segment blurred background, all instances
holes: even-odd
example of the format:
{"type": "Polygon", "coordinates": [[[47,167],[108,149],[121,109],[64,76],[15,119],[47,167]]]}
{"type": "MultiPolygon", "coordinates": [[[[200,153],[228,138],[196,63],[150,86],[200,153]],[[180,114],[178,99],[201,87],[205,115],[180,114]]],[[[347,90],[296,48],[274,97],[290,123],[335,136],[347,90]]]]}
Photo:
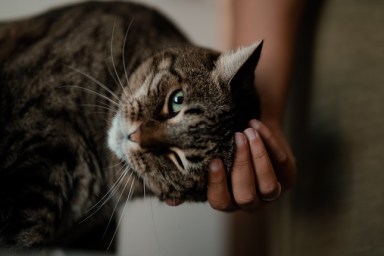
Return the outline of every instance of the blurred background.
{"type": "MultiPolygon", "coordinates": [[[[212,210],[208,204],[195,204],[170,207],[160,204],[156,199],[136,200],[127,206],[119,231],[116,255],[164,255],[168,256],[195,255],[226,256],[239,255],[288,255],[384,255],[384,136],[384,0],[323,0],[325,1],[306,1],[297,39],[287,123],[287,130],[298,162],[298,181],[294,189],[255,215],[242,213],[224,214],[212,210]]],[[[195,43],[220,50],[228,48],[228,11],[231,7],[228,0],[137,0],[140,2],[158,7],[178,24],[195,43]]],[[[77,1],[21,0],[0,0],[0,20],[32,15],[52,7],[77,1]]]]}

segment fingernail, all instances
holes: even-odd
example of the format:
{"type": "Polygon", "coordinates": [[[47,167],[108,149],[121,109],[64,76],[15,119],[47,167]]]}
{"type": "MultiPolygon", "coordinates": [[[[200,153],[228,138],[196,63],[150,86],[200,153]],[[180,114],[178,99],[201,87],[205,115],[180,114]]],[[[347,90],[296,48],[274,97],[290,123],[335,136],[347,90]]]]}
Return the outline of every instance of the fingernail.
{"type": "Polygon", "coordinates": [[[211,161],[209,165],[209,167],[210,171],[215,172],[219,170],[220,166],[219,160],[217,159],[215,159],[211,161]]]}
{"type": "Polygon", "coordinates": [[[243,134],[238,132],[236,133],[235,134],[235,142],[237,146],[241,146],[245,143],[245,139],[243,134]]]}
{"type": "Polygon", "coordinates": [[[256,138],[256,133],[254,129],[253,128],[249,128],[244,131],[244,132],[247,136],[249,140],[254,140],[252,139],[256,138]]]}
{"type": "Polygon", "coordinates": [[[254,119],[253,118],[250,122],[250,126],[255,129],[258,129],[260,125],[260,122],[258,120],[254,119]]]}
{"type": "Polygon", "coordinates": [[[262,200],[268,202],[273,201],[280,197],[282,190],[282,188],[280,182],[278,182],[277,185],[278,185],[276,194],[274,196],[267,198],[262,198],[262,200]]]}

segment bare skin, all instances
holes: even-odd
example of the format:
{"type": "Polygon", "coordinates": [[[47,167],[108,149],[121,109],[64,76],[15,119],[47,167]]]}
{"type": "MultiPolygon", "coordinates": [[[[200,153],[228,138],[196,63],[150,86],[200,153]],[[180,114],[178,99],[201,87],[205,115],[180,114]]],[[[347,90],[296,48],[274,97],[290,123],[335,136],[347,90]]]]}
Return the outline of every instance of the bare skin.
{"type": "Polygon", "coordinates": [[[264,38],[263,52],[256,71],[256,79],[255,83],[261,99],[261,120],[251,120],[247,129],[235,135],[237,150],[231,175],[230,180],[226,177],[223,165],[220,159],[216,159],[211,163],[209,171],[208,200],[212,208],[222,211],[244,210],[250,212],[254,212],[261,206],[278,198],[282,192],[286,191],[293,185],[296,174],[295,160],[290,146],[283,132],[283,124],[289,84],[296,29],[301,10],[302,0],[273,0],[269,1],[255,0],[232,0],[230,9],[232,20],[232,31],[228,35],[231,48],[249,44],[264,38]]]}

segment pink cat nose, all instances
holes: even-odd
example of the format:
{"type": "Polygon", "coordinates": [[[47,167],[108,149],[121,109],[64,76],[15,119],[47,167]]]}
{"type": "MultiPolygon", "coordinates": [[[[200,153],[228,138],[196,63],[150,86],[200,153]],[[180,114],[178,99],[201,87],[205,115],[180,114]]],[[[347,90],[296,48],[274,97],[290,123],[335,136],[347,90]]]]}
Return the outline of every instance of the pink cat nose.
{"type": "Polygon", "coordinates": [[[131,141],[136,143],[139,144],[141,143],[141,133],[140,128],[136,129],[135,131],[128,135],[128,139],[131,141]]]}

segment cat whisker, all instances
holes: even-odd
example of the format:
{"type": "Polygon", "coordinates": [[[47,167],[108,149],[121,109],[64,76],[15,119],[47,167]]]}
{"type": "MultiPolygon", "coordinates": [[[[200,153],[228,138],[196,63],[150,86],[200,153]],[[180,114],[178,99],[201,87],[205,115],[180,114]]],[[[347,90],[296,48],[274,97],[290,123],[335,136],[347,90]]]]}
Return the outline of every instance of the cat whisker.
{"type": "Polygon", "coordinates": [[[99,100],[96,100],[96,101],[99,105],[104,106],[108,108],[112,111],[116,113],[117,111],[118,113],[118,108],[113,107],[115,106],[111,106],[107,103],[99,100]]]}
{"type": "Polygon", "coordinates": [[[112,127],[112,123],[106,120],[105,121],[109,127],[112,127]]]}
{"type": "Polygon", "coordinates": [[[75,106],[86,107],[95,107],[108,110],[114,113],[117,113],[118,111],[114,109],[113,109],[110,107],[102,106],[95,104],[80,104],[75,106]]]}
{"type": "Polygon", "coordinates": [[[119,113],[118,112],[118,109],[113,107],[106,103],[98,100],[96,101],[98,104],[76,104],[72,106],[79,107],[85,107],[98,108],[108,110],[106,111],[93,111],[90,113],[97,114],[107,115],[111,112],[115,114],[119,113]],[[98,105],[99,103],[101,105],[98,105]]]}
{"type": "MultiPolygon", "coordinates": [[[[106,115],[110,114],[110,112],[104,111],[93,111],[89,114],[100,115],[106,115]]],[[[111,127],[112,125],[112,123],[106,120],[102,120],[109,126],[107,127],[111,127]]]]}
{"type": "Polygon", "coordinates": [[[100,97],[105,99],[116,106],[119,107],[119,103],[116,102],[104,95],[88,88],[74,85],[69,85],[71,86],[60,86],[64,88],[65,88],[65,87],[81,89],[94,94],[99,96],[100,97]]]}
{"type": "Polygon", "coordinates": [[[106,168],[108,169],[112,169],[120,165],[124,166],[123,167],[123,168],[127,167],[127,165],[123,160],[119,160],[119,162],[108,167],[106,168]]]}
{"type": "MultiPolygon", "coordinates": [[[[127,84],[127,88],[130,92],[130,94],[131,96],[132,94],[130,90],[129,83],[129,81],[126,67],[125,58],[125,49],[127,36],[131,27],[133,23],[134,19],[132,19],[129,25],[125,34],[123,44],[122,55],[123,67],[127,84]]],[[[128,99],[128,95],[126,94],[124,90],[123,91],[124,93],[127,99],[128,99]]]]}
{"type": "MultiPolygon", "coordinates": [[[[118,81],[118,83],[121,87],[124,94],[125,94],[124,87],[118,75],[115,64],[113,54],[113,43],[114,39],[115,27],[116,20],[114,20],[114,22],[112,32],[110,46],[110,55],[112,64],[116,77],[118,81]]],[[[128,98],[126,94],[125,97],[127,97],[127,101],[128,99],[128,98]]]]}
{"type": "Polygon", "coordinates": [[[145,211],[147,211],[147,206],[146,191],[146,178],[145,176],[142,178],[143,182],[143,193],[144,203],[145,211]]]}
{"type": "Polygon", "coordinates": [[[155,224],[154,210],[153,205],[153,201],[154,200],[150,199],[150,207],[151,221],[153,228],[155,238],[156,242],[156,245],[160,253],[162,251],[162,247],[161,249],[159,238],[158,231],[155,224]]]}
{"type": "MultiPolygon", "coordinates": [[[[112,213],[112,216],[113,216],[116,210],[120,200],[126,188],[126,187],[130,181],[133,176],[132,177],[133,172],[132,171],[128,178],[124,187],[119,197],[118,198],[112,213]]],[[[108,224],[110,224],[112,218],[111,216],[111,218],[108,224]]]]}
{"type": "Polygon", "coordinates": [[[136,179],[134,177],[133,179],[130,188],[129,193],[124,205],[123,212],[122,210],[121,215],[117,224],[117,226],[109,244],[107,248],[107,252],[109,250],[110,246],[111,246],[114,239],[115,238],[120,225],[125,212],[126,208],[128,204],[128,201],[131,199],[133,190],[135,183],[136,179]]]}
{"type": "Polygon", "coordinates": [[[103,201],[105,198],[105,197],[109,196],[108,197],[107,201],[110,198],[121,184],[121,183],[124,178],[128,173],[131,169],[126,165],[124,165],[121,169],[123,170],[118,178],[114,183],[112,186],[104,196],[100,199],[98,203],[93,206],[93,207],[87,210],[89,211],[86,212],[90,211],[103,201]]]}
{"type": "Polygon", "coordinates": [[[133,190],[134,186],[133,186],[136,180],[135,178],[134,178],[132,183],[130,189],[128,196],[128,200],[131,200],[133,195],[133,190]]]}
{"type": "Polygon", "coordinates": [[[89,219],[90,218],[100,210],[112,197],[116,192],[121,185],[122,182],[124,178],[130,170],[129,168],[126,168],[122,173],[117,180],[105,195],[94,205],[85,212],[86,214],[90,212],[93,212],[90,214],[79,223],[82,223],[89,219]]]}
{"type": "MultiPolygon", "coordinates": [[[[98,115],[107,115],[110,113],[106,111],[92,111],[91,114],[98,115]]],[[[111,123],[105,120],[104,119],[105,123],[106,123],[110,126],[111,123]]]]}
{"type": "Polygon", "coordinates": [[[108,73],[113,80],[116,86],[117,85],[119,87],[121,87],[120,83],[118,81],[115,76],[114,72],[111,70],[110,63],[109,64],[106,60],[105,63],[105,64],[107,68],[108,72],[108,73]]]}
{"type": "MultiPolygon", "coordinates": [[[[112,221],[114,215],[118,206],[122,196],[124,193],[126,188],[130,181],[132,177],[133,172],[132,171],[128,178],[123,189],[120,194],[116,202],[115,206],[113,210],[110,218],[107,225],[103,235],[103,239],[112,221]]],[[[132,185],[131,183],[131,187],[132,189],[132,185]]],[[[129,196],[128,197],[129,199],[129,196]]]]}
{"type": "Polygon", "coordinates": [[[98,85],[109,93],[119,102],[120,100],[120,98],[112,91],[105,85],[90,75],[74,67],[70,66],[68,66],[70,69],[84,76],[92,81],[98,85]]]}

